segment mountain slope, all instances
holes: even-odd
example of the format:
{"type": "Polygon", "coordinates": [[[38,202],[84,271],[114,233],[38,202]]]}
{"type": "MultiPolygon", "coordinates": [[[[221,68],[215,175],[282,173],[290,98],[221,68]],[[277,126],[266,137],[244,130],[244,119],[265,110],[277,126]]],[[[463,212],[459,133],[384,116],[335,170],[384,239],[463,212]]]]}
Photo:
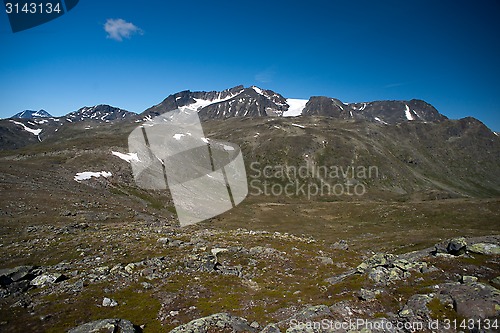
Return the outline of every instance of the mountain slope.
{"type": "MultiPolygon", "coordinates": [[[[467,196],[478,197],[500,196],[500,179],[494,175],[500,174],[500,139],[479,121],[471,117],[458,120],[445,120],[436,123],[416,121],[390,125],[369,122],[365,120],[341,120],[328,117],[311,116],[297,119],[277,118],[272,120],[255,118],[251,121],[235,118],[224,121],[208,121],[209,134],[221,139],[240,144],[246,161],[248,174],[260,175],[258,171],[252,170],[250,163],[259,162],[261,171],[264,166],[291,166],[312,168],[360,166],[367,170],[371,166],[376,167],[379,174],[375,177],[341,177],[330,180],[329,175],[320,175],[327,180],[342,184],[352,181],[365,185],[371,199],[394,198],[419,199],[431,199],[467,196]]],[[[325,195],[321,200],[354,199],[346,195],[341,198],[325,195]]],[[[321,185],[321,179],[312,173],[313,178],[303,180],[321,185]]],[[[283,183],[284,178],[274,177],[270,182],[283,183]]]]}

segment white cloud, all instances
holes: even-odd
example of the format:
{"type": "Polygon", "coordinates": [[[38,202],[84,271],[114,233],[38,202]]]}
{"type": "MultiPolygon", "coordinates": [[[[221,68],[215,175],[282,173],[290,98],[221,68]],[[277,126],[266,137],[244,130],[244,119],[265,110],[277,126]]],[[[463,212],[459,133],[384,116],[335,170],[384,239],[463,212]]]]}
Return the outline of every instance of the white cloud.
{"type": "Polygon", "coordinates": [[[143,34],[142,30],[133,24],[122,19],[108,19],[104,25],[104,30],[108,33],[107,38],[113,39],[117,41],[121,41],[125,38],[130,38],[134,34],[143,34]]]}

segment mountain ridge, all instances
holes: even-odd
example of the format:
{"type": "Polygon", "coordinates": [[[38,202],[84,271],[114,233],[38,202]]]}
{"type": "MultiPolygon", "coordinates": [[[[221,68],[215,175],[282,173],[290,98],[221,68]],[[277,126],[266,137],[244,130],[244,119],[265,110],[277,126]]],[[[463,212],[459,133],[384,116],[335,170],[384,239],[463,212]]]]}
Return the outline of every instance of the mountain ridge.
{"type": "Polygon", "coordinates": [[[441,121],[448,118],[437,111],[430,103],[418,99],[404,100],[386,100],[367,102],[344,103],[340,99],[323,96],[312,96],[307,100],[286,98],[276,92],[253,86],[247,88],[240,85],[219,92],[215,91],[208,92],[187,90],[170,95],[161,102],[143,111],[140,115],[145,121],[164,113],[180,108],[188,108],[198,111],[202,120],[213,119],[224,119],[234,117],[276,116],[304,116],[315,115],[332,117],[342,119],[363,119],[374,122],[379,122],[385,124],[392,124],[407,121],[441,121]]]}
{"type": "MultiPolygon", "coordinates": [[[[409,122],[440,123],[448,119],[429,103],[420,99],[402,100],[383,100],[379,101],[346,103],[339,99],[323,96],[311,96],[308,100],[286,98],[274,91],[253,86],[247,87],[240,85],[221,91],[195,91],[185,90],[169,95],[161,102],[148,108],[139,114],[105,104],[84,107],[60,117],[9,118],[0,120],[0,150],[15,149],[42,141],[54,136],[61,136],[59,129],[70,125],[90,130],[96,126],[118,124],[133,124],[150,121],[161,114],[180,108],[186,108],[198,112],[201,121],[224,120],[232,118],[266,118],[311,117],[323,117],[340,120],[374,123],[380,126],[393,126],[409,122]]],[[[25,114],[26,117],[36,114],[41,114],[41,110],[25,114]]],[[[498,133],[493,132],[482,123],[484,127],[498,138],[498,133]]]]}
{"type": "Polygon", "coordinates": [[[9,118],[31,119],[36,118],[41,118],[52,117],[52,115],[43,109],[41,109],[37,111],[31,110],[25,110],[20,112],[16,114],[9,118]]]}
{"type": "Polygon", "coordinates": [[[53,117],[44,110],[36,111],[23,111],[10,118],[24,118],[28,119],[36,117],[43,111],[46,118],[66,118],[67,122],[80,121],[98,121],[106,122],[117,121],[134,118],[135,121],[149,120],[161,114],[180,108],[187,108],[198,111],[201,120],[216,119],[225,119],[233,117],[266,117],[309,116],[313,115],[330,117],[342,119],[362,119],[383,124],[393,124],[408,121],[441,121],[447,118],[429,103],[420,99],[402,100],[382,100],[367,102],[361,102],[345,103],[339,99],[325,96],[312,96],[308,99],[299,99],[285,98],[280,94],[268,89],[263,89],[256,86],[245,87],[240,85],[220,91],[195,91],[185,90],[171,94],[159,103],[148,108],[139,114],[105,104],[84,107],[60,117],[53,117]]]}

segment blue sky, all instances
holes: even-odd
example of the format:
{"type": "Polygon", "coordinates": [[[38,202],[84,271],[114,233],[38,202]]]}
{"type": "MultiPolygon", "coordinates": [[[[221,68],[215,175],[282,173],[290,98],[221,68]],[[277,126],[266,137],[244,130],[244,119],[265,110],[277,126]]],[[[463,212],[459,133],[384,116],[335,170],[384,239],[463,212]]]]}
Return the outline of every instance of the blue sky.
{"type": "Polygon", "coordinates": [[[114,1],[82,0],[74,9],[57,19],[40,26],[13,34],[10,29],[6,14],[0,12],[0,80],[0,117],[4,118],[26,109],[44,109],[57,116],[73,111],[83,106],[107,104],[138,112],[160,102],[170,94],[183,90],[221,90],[240,84],[247,86],[254,85],[276,91],[289,98],[308,98],[314,94],[338,98],[346,102],[419,98],[431,103],[442,113],[451,118],[474,116],[496,131],[500,131],[500,19],[500,2],[495,0],[463,1],[392,0],[388,1],[220,1],[114,1]],[[119,34],[120,30],[131,33],[128,37],[119,34]]]}

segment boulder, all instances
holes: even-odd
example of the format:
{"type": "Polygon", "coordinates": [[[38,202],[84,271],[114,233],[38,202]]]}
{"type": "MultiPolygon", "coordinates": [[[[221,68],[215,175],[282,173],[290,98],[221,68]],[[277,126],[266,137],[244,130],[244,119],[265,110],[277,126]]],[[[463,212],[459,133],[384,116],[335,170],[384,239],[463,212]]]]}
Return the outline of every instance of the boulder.
{"type": "Polygon", "coordinates": [[[48,284],[56,283],[62,281],[66,278],[65,276],[59,273],[55,273],[53,274],[43,274],[38,276],[31,281],[30,284],[34,286],[42,286],[48,284]]]}
{"type": "Polygon", "coordinates": [[[118,306],[118,303],[114,300],[107,297],[104,297],[103,301],[102,302],[102,306],[107,307],[113,307],[118,306]]]}
{"type": "Polygon", "coordinates": [[[112,333],[116,332],[125,333],[137,333],[141,331],[135,328],[133,324],[129,321],[124,319],[104,319],[87,323],[79,326],[75,328],[69,330],[68,333],[112,333]]]}
{"type": "Polygon", "coordinates": [[[475,253],[486,255],[500,255],[500,246],[496,244],[486,243],[477,243],[467,247],[468,251],[475,253]]]}
{"type": "Polygon", "coordinates": [[[454,307],[458,315],[467,318],[477,319],[494,318],[500,316],[500,309],[497,304],[500,304],[500,290],[497,289],[487,284],[476,282],[466,283],[468,284],[452,283],[440,284],[440,294],[449,295],[453,300],[454,307]]]}
{"type": "Polygon", "coordinates": [[[416,316],[420,318],[430,319],[430,311],[427,307],[427,304],[433,299],[433,295],[421,294],[417,294],[410,297],[403,309],[397,314],[403,318],[412,318],[416,316]]]}
{"type": "Polygon", "coordinates": [[[251,333],[255,333],[259,331],[250,325],[246,319],[238,317],[225,313],[219,313],[206,317],[196,319],[188,323],[175,328],[169,332],[172,333],[207,333],[212,332],[215,330],[221,330],[228,329],[236,333],[240,332],[251,333]]]}
{"type": "Polygon", "coordinates": [[[0,269],[0,285],[5,286],[13,282],[17,282],[23,280],[31,280],[34,276],[32,273],[34,266],[19,266],[14,268],[0,269]]]}
{"type": "Polygon", "coordinates": [[[465,238],[461,237],[462,238],[457,238],[450,240],[448,244],[446,249],[448,254],[456,255],[460,255],[464,253],[466,249],[467,245],[465,238]]]}
{"type": "Polygon", "coordinates": [[[390,254],[379,253],[374,255],[359,265],[358,265],[356,269],[358,273],[363,273],[369,269],[379,267],[390,267],[392,266],[395,259],[394,255],[390,254]]]}
{"type": "Polygon", "coordinates": [[[470,283],[477,282],[478,280],[478,278],[474,276],[467,276],[465,275],[461,277],[461,282],[464,283],[470,283]]]}
{"type": "Polygon", "coordinates": [[[455,238],[444,242],[439,243],[435,245],[435,249],[431,252],[435,255],[442,254],[444,254],[456,256],[463,254],[464,254],[467,248],[467,243],[465,239],[466,238],[460,237],[459,238],[455,238]]]}

